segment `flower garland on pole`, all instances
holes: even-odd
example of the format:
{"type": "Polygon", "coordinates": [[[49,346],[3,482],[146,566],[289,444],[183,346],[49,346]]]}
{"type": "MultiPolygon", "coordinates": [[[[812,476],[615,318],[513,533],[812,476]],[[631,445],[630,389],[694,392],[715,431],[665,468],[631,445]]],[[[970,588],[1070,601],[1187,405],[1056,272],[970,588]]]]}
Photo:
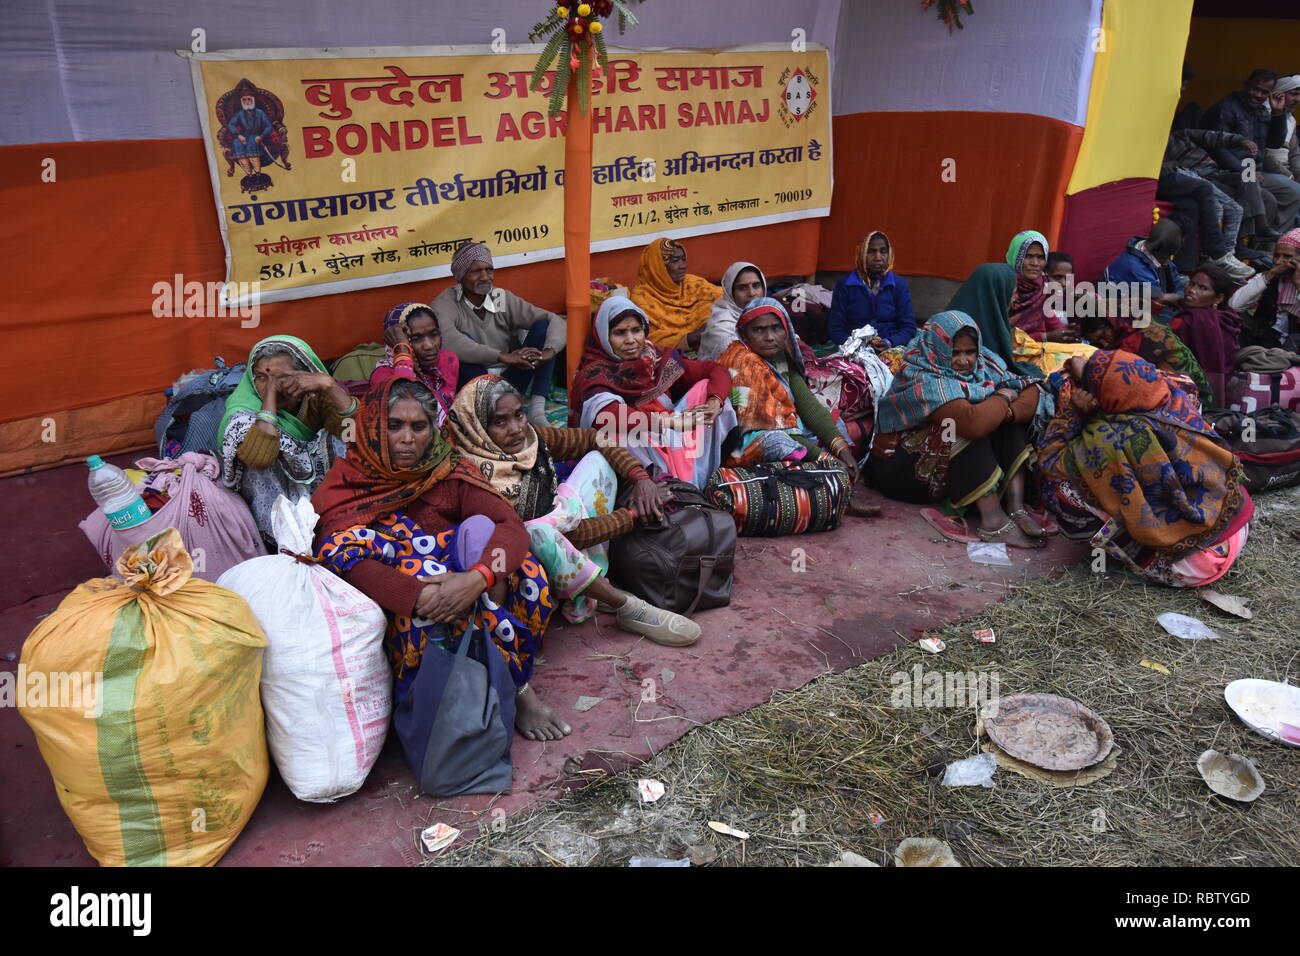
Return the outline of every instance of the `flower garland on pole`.
{"type": "Polygon", "coordinates": [[[592,83],[609,68],[601,20],[617,12],[619,33],[638,22],[624,0],[592,0],[571,6],[564,0],[559,0],[547,18],[535,24],[530,33],[531,41],[547,40],[533,73],[529,89],[537,92],[553,62],[556,68],[547,112],[552,116],[565,111],[565,173],[564,202],[566,338],[568,381],[570,387],[591,325],[590,260],[592,174],[592,125],[589,107],[592,83]]]}
{"type": "Polygon", "coordinates": [[[956,29],[965,29],[960,19],[963,12],[968,15],[973,14],[973,8],[971,0],[921,0],[922,10],[928,9],[938,3],[937,18],[946,23],[951,34],[955,25],[956,29]]]}

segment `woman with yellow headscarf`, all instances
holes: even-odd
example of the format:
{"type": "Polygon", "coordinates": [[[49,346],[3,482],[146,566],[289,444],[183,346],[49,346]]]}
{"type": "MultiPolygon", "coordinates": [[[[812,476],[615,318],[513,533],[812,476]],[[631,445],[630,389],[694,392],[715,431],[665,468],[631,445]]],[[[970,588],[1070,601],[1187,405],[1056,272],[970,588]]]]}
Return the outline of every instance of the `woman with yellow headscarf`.
{"type": "Polygon", "coordinates": [[[661,238],[653,241],[643,250],[638,270],[638,282],[628,298],[645,312],[650,324],[649,340],[655,345],[669,349],[691,349],[698,344],[699,334],[709,319],[712,306],[723,294],[723,289],[698,276],[686,273],[686,253],[681,244],[671,239],[661,238]]]}

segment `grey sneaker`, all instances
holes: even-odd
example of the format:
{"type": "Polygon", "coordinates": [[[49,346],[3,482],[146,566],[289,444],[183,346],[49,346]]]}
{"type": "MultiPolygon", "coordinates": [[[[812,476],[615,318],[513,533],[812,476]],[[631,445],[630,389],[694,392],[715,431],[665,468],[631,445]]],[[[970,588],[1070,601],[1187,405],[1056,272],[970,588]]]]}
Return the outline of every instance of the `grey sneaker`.
{"type": "Polygon", "coordinates": [[[622,630],[641,635],[660,645],[684,647],[694,644],[700,637],[702,632],[698,624],[679,614],[658,608],[639,598],[629,594],[625,605],[616,611],[616,625],[622,630]]]}
{"type": "Polygon", "coordinates": [[[1234,278],[1241,280],[1247,280],[1255,276],[1255,270],[1246,263],[1235,257],[1230,251],[1212,261],[1234,278]]]}

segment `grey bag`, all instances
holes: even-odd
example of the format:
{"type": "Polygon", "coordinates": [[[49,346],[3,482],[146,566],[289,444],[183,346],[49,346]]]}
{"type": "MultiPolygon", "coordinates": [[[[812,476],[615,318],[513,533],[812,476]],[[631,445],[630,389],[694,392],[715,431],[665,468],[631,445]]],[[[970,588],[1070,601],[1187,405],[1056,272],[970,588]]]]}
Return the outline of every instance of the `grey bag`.
{"type": "Polygon", "coordinates": [[[394,726],[423,792],[440,797],[474,793],[502,793],[510,790],[512,771],[510,752],[514,729],[515,687],[506,663],[483,628],[472,621],[454,654],[428,645],[410,689],[394,712],[394,726]]]}

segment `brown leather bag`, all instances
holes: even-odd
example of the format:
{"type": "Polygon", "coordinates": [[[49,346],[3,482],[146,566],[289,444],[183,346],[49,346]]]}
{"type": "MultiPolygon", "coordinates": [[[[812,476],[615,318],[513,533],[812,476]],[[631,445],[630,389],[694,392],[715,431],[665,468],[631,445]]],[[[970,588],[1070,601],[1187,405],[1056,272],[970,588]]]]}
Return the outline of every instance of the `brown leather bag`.
{"type": "MultiPolygon", "coordinates": [[[[618,586],[656,606],[689,616],[693,612],[728,605],[733,582],[736,530],[731,516],[710,504],[702,492],[689,483],[670,478],[666,482],[674,500],[665,506],[665,517],[659,525],[638,525],[633,531],[610,541],[610,579],[618,586]]],[[[626,507],[630,487],[619,496],[618,507],[626,507]]]]}

